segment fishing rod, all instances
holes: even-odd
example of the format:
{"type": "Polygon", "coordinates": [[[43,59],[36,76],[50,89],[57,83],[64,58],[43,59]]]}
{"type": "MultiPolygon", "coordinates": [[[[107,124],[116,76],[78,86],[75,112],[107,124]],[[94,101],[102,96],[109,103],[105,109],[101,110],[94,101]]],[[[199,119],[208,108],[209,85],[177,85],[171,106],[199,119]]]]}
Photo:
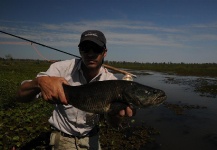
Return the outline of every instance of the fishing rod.
{"type": "MultiPolygon", "coordinates": [[[[32,43],[48,48],[62,53],[66,53],[65,54],[73,56],[77,58],[81,58],[81,57],[67,52],[60,50],[56,48],[54,48],[50,46],[45,45],[31,40],[18,36],[10,33],[6,32],[0,30],[1,33],[12,36],[13,37],[14,37],[30,42],[32,45],[32,43]]],[[[133,77],[135,77],[137,76],[126,71],[122,70],[119,69],[105,64],[102,64],[105,68],[121,73],[125,75],[123,78],[125,80],[133,80],[132,76],[133,77]]]]}
{"type": "Polygon", "coordinates": [[[0,30],[0,32],[14,37],[27,41],[31,43],[33,43],[44,47],[52,49],[56,51],[64,53],[75,57],[80,58],[79,56],[66,52],[52,47],[39,43],[25,38],[11,34],[0,30]]]}

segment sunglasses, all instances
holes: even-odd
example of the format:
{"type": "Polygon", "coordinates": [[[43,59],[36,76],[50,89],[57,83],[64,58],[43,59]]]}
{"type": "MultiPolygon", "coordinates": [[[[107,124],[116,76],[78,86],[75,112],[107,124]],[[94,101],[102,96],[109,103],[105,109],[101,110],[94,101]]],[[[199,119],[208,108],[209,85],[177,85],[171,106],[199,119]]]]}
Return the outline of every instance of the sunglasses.
{"type": "Polygon", "coordinates": [[[80,47],[80,51],[84,53],[89,53],[90,49],[91,50],[95,53],[98,54],[102,54],[100,53],[104,52],[105,48],[103,47],[96,46],[90,45],[85,45],[80,47]]]}

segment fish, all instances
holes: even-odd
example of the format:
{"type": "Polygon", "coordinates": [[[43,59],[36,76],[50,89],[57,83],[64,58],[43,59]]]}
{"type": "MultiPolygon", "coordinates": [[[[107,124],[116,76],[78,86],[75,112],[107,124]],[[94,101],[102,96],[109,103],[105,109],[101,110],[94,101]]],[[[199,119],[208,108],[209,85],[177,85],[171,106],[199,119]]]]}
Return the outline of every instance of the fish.
{"type": "MultiPolygon", "coordinates": [[[[81,110],[91,113],[99,114],[103,114],[110,113],[118,107],[114,107],[114,103],[120,103],[124,106],[131,106],[137,108],[145,108],[151,106],[159,105],[165,101],[167,96],[163,90],[158,89],[138,83],[138,82],[122,80],[106,80],[102,81],[97,81],[82,85],[78,86],[74,86],[63,84],[64,92],[68,101],[68,103],[81,110]]],[[[119,109],[123,109],[121,106],[119,109]]]]}

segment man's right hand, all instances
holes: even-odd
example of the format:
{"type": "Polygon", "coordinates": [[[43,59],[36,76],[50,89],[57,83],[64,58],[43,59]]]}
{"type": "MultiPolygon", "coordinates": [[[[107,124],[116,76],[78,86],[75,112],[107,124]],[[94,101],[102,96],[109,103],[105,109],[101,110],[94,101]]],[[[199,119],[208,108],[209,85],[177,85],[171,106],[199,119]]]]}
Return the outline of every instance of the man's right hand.
{"type": "Polygon", "coordinates": [[[62,84],[68,84],[68,83],[64,78],[60,77],[40,76],[42,77],[37,77],[37,80],[39,88],[40,88],[43,99],[51,103],[60,103],[67,105],[68,103],[68,102],[64,93],[63,87],[62,84]]]}

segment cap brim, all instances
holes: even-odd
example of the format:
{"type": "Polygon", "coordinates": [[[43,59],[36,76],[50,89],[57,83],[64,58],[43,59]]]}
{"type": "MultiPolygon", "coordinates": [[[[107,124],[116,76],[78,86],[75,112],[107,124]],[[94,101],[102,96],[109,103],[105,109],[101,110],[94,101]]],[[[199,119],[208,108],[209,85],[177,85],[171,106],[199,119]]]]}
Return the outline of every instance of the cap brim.
{"type": "Polygon", "coordinates": [[[91,41],[102,47],[104,46],[104,43],[100,41],[95,38],[89,37],[85,37],[85,39],[84,37],[82,41],[80,41],[80,42],[78,46],[79,46],[85,41],[91,41]]]}

